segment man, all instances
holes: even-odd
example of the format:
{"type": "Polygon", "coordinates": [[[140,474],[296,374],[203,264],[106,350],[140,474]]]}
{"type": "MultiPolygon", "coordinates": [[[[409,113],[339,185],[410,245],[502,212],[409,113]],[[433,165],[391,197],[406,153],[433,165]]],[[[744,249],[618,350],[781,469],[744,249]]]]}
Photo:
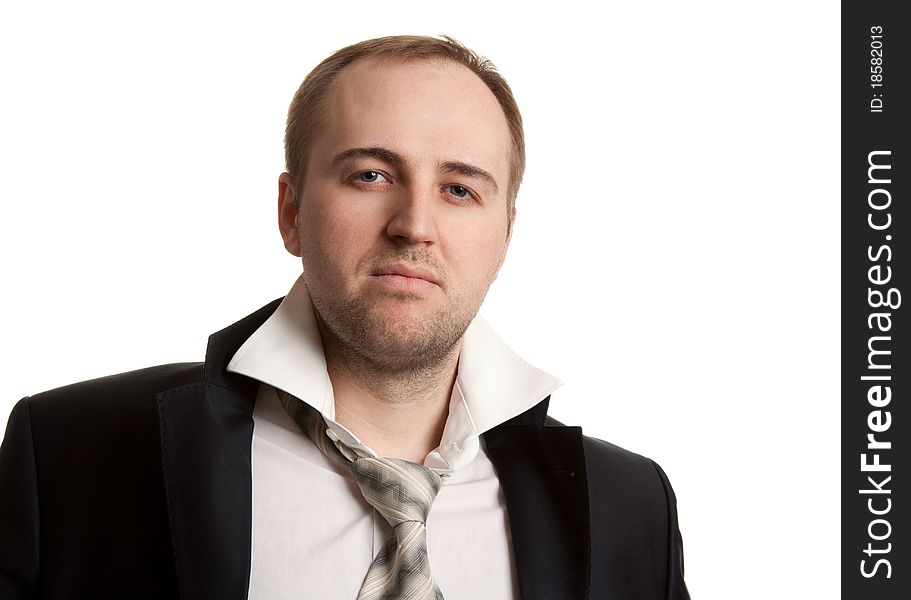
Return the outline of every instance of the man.
{"type": "Polygon", "coordinates": [[[5,598],[488,598],[687,598],[673,491],[657,464],[546,418],[547,402],[558,381],[520,360],[476,314],[503,262],[515,217],[514,203],[525,165],[521,118],[507,83],[487,63],[450,39],[394,37],[362,42],[333,54],[308,75],[291,104],[286,135],[287,172],[279,178],[279,226],[286,249],[303,260],[303,274],[287,295],[211,337],[204,364],[167,365],[69,386],[20,401],[12,414],[0,458],[0,522],[4,535],[0,556],[0,595],[5,598]]]}

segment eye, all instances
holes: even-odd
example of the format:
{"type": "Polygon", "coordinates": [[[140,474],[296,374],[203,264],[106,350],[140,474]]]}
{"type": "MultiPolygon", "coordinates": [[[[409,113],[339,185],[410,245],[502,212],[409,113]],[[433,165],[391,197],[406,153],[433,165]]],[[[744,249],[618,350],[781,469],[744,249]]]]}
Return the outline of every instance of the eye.
{"type": "Polygon", "coordinates": [[[378,171],[369,170],[357,174],[356,177],[357,181],[364,183],[376,183],[389,180],[382,174],[378,171]]]}
{"type": "Polygon", "coordinates": [[[469,200],[473,198],[473,194],[470,189],[464,186],[456,184],[446,186],[446,190],[454,197],[460,200],[469,200]]]}

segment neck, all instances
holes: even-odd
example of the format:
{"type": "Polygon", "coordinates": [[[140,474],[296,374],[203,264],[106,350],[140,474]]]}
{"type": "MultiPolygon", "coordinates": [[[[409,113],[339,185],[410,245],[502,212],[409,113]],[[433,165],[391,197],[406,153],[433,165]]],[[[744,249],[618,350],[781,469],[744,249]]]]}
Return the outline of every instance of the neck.
{"type": "Polygon", "coordinates": [[[438,447],[448,415],[450,398],[456,377],[461,341],[438,363],[413,369],[393,371],[375,367],[361,357],[351,356],[338,346],[324,342],[327,368],[334,392],[336,420],[381,456],[402,459],[421,464],[429,452],[438,447]]]}

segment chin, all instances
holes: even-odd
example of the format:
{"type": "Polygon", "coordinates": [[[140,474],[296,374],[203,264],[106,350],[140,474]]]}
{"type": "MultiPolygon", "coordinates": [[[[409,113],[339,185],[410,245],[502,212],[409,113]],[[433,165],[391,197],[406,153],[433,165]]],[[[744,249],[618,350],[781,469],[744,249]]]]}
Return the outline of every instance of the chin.
{"type": "Polygon", "coordinates": [[[448,319],[438,319],[426,314],[392,317],[388,314],[373,321],[370,326],[361,332],[359,343],[361,352],[371,357],[372,361],[389,369],[400,370],[413,370],[432,366],[447,358],[461,339],[465,327],[448,319]]]}

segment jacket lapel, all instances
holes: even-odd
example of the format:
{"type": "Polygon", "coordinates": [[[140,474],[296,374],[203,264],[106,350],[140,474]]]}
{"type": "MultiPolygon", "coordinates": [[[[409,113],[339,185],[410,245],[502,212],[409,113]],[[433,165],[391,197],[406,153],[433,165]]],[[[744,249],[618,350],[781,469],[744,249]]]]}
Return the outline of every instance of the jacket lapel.
{"type": "Polygon", "coordinates": [[[210,337],[204,369],[205,380],[158,394],[162,460],[170,524],[180,598],[198,600],[240,600],[247,597],[249,582],[252,511],[251,445],[253,430],[252,415],[258,383],[251,379],[225,372],[225,368],[236,350],[277,307],[277,301],[210,337]]]}
{"type": "Polygon", "coordinates": [[[487,451],[497,470],[507,505],[520,588],[522,598],[533,600],[578,600],[588,598],[590,574],[589,508],[581,429],[577,427],[566,427],[549,418],[545,420],[548,398],[534,408],[484,434],[487,451]]]}

